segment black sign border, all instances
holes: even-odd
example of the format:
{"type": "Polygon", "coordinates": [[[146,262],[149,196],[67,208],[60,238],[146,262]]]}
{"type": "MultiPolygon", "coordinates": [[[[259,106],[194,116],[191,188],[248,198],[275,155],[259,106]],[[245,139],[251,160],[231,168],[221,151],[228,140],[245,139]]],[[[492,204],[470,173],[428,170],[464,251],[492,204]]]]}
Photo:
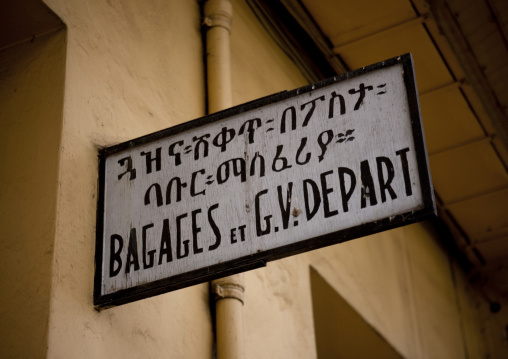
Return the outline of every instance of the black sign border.
{"type": "Polygon", "coordinates": [[[437,215],[434,195],[428,161],[415,77],[412,55],[408,53],[357,70],[290,91],[285,91],[243,104],[166,129],[100,150],[99,155],[99,177],[97,211],[94,285],[93,301],[95,309],[100,310],[147,298],[226,276],[265,266],[267,262],[354,239],[420,221],[437,215]],[[420,179],[423,202],[423,209],[386,218],[302,241],[229,261],[122,290],[101,296],[102,278],[104,213],[105,167],[106,158],[110,155],[164,138],[270,104],[282,101],[336,83],[402,63],[404,81],[407,95],[411,122],[420,179]]]}

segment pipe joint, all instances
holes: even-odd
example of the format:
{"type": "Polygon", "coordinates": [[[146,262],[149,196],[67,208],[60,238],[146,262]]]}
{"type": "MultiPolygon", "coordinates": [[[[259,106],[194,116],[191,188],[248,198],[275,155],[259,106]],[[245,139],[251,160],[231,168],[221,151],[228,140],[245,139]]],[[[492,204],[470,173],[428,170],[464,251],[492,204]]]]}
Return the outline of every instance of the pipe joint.
{"type": "Polygon", "coordinates": [[[208,0],[205,4],[204,8],[204,12],[203,25],[210,28],[215,27],[222,27],[229,31],[230,31],[232,19],[232,6],[229,0],[208,0]]]}
{"type": "Polygon", "coordinates": [[[245,289],[244,286],[243,281],[238,278],[240,276],[232,276],[217,280],[212,283],[212,291],[214,295],[216,301],[223,299],[230,298],[239,300],[244,305],[244,293],[245,289]]]}

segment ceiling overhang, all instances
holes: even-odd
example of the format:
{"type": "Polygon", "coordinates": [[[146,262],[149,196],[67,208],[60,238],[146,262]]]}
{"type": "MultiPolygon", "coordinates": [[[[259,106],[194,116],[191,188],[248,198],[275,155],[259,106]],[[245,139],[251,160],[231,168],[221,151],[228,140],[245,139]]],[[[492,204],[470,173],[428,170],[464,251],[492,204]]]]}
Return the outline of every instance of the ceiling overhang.
{"type": "Polygon", "coordinates": [[[329,0],[247,0],[268,31],[312,82],[409,52],[413,53],[429,158],[438,204],[439,217],[433,225],[439,230],[441,240],[489,302],[508,302],[508,267],[505,263],[508,256],[508,68],[508,3],[498,0],[482,0],[471,2],[456,0],[412,0],[341,2],[329,0]]]}

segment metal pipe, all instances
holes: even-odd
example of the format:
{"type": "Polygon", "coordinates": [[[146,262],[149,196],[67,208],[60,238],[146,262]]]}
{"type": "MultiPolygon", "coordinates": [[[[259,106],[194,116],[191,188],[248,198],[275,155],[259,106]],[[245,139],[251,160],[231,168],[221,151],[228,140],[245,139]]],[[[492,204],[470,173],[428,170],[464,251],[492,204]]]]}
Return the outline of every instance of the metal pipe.
{"type": "MultiPolygon", "coordinates": [[[[231,63],[230,58],[230,34],[232,15],[232,6],[229,0],[207,0],[204,5],[204,24],[206,28],[206,49],[208,100],[208,112],[211,113],[232,107],[231,63]]],[[[219,279],[212,282],[212,289],[215,299],[217,354],[217,359],[239,359],[244,358],[243,317],[243,306],[244,282],[243,273],[219,279]]]]}
{"type": "Polygon", "coordinates": [[[212,281],[212,289],[215,299],[216,321],[217,355],[217,359],[239,359],[244,358],[243,318],[244,279],[244,274],[239,274],[212,281]]]}
{"type": "Polygon", "coordinates": [[[211,113],[232,107],[231,73],[230,48],[230,31],[232,16],[232,7],[229,0],[206,0],[204,7],[204,24],[207,28],[206,33],[206,49],[208,97],[209,113],[211,113]]]}

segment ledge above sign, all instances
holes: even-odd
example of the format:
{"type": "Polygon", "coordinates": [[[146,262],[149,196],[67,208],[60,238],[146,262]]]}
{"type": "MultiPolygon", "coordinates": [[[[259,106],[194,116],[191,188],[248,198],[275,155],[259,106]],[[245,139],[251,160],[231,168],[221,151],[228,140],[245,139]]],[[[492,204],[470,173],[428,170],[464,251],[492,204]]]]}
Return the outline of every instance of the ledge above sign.
{"type": "Polygon", "coordinates": [[[130,302],[262,266],[268,261],[342,242],[422,220],[436,213],[411,55],[407,54],[292,91],[280,93],[238,106],[102,150],[99,154],[99,188],[96,239],[94,305],[98,310],[130,302]]]}

